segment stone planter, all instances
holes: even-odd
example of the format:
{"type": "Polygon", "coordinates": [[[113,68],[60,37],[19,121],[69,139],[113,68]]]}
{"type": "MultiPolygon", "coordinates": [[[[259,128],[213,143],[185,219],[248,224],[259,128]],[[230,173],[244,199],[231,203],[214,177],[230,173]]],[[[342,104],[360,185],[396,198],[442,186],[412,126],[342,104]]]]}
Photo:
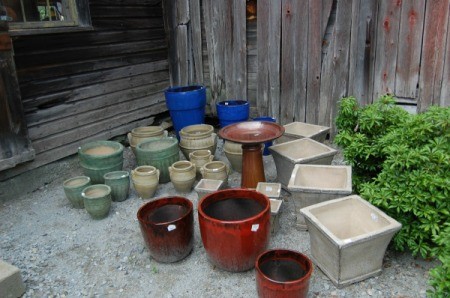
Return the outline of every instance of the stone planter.
{"type": "Polygon", "coordinates": [[[197,185],[195,187],[195,191],[196,191],[198,195],[198,199],[202,199],[205,196],[216,191],[220,190],[224,184],[222,180],[206,179],[201,179],[197,185]]]}
{"type": "Polygon", "coordinates": [[[259,182],[257,186],[256,191],[258,191],[264,194],[270,198],[278,199],[281,195],[281,184],[279,183],[273,183],[263,182],[259,182]]]}
{"type": "Polygon", "coordinates": [[[385,251],[392,237],[401,228],[401,224],[357,195],[353,195],[342,198],[328,201],[300,209],[305,217],[310,236],[312,260],[331,280],[338,287],[342,287],[365,279],[380,274],[382,270],[382,264],[385,251]]]}
{"type": "Polygon", "coordinates": [[[300,213],[300,209],[312,205],[326,201],[350,195],[352,192],[352,168],[348,166],[307,165],[297,164],[294,168],[287,188],[291,195],[294,202],[297,215],[297,224],[301,229],[306,230],[307,228],[304,217],[300,213]]]}
{"type": "Polygon", "coordinates": [[[177,191],[182,193],[186,193],[190,192],[196,178],[196,166],[192,162],[183,160],[176,162],[169,167],[170,179],[174,187],[177,191]]]}
{"type": "Polygon", "coordinates": [[[271,211],[271,217],[270,221],[271,223],[271,233],[274,234],[278,231],[280,226],[279,223],[280,216],[281,212],[282,200],[274,199],[270,199],[271,211]]]}
{"type": "Polygon", "coordinates": [[[284,125],[285,131],[282,137],[278,138],[276,142],[279,144],[297,139],[308,138],[315,140],[319,142],[324,142],[330,130],[330,127],[322,126],[300,122],[294,122],[284,125]]]}
{"type": "Polygon", "coordinates": [[[295,164],[315,164],[330,165],[337,150],[318,142],[308,138],[298,139],[293,141],[271,146],[269,149],[272,153],[275,163],[277,171],[277,177],[279,182],[286,186],[288,185],[295,164]]]}

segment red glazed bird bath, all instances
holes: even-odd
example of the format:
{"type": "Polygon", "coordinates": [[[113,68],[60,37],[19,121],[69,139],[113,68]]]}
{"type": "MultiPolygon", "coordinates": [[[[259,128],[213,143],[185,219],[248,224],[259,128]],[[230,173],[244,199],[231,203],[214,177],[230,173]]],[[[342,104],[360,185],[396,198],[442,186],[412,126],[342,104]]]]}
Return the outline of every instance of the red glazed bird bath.
{"type": "Polygon", "coordinates": [[[142,206],[137,213],[137,217],[139,221],[142,234],[152,257],[157,261],[166,263],[179,261],[186,257],[191,251],[193,247],[193,203],[184,197],[166,197],[149,202],[142,206]]]}
{"type": "Polygon", "coordinates": [[[261,121],[251,121],[247,122],[242,122],[229,125],[223,128],[219,132],[219,136],[226,140],[242,144],[243,154],[241,187],[246,188],[256,188],[258,182],[265,182],[264,169],[261,148],[261,144],[265,142],[271,141],[283,135],[284,131],[284,127],[276,123],[261,121]]]}
{"type": "Polygon", "coordinates": [[[224,270],[234,272],[246,271],[254,267],[257,256],[264,250],[268,243],[270,231],[270,202],[267,196],[253,190],[245,189],[228,189],[217,191],[206,196],[199,202],[198,209],[198,213],[200,229],[202,240],[210,261],[218,267],[224,270]]]}

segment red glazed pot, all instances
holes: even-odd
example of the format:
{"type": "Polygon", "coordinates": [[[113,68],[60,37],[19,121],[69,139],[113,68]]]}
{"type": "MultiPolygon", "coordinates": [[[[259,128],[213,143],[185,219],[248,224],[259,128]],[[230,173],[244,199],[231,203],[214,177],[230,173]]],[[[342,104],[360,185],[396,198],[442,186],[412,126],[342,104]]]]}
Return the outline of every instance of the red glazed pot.
{"type": "Polygon", "coordinates": [[[198,209],[198,213],[200,229],[203,244],[210,260],[213,264],[222,269],[233,272],[238,272],[248,270],[254,267],[256,258],[261,252],[265,250],[269,240],[270,228],[270,202],[267,196],[254,190],[244,189],[228,189],[217,191],[206,196],[199,202],[198,209]]]}
{"type": "Polygon", "coordinates": [[[293,297],[307,297],[310,277],[313,270],[313,266],[311,260],[305,255],[293,250],[273,249],[275,250],[269,250],[263,253],[257,258],[255,266],[256,270],[256,278],[258,297],[280,298],[284,297],[288,298],[293,297]]]}
{"type": "Polygon", "coordinates": [[[190,253],[193,247],[193,203],[184,197],[165,197],[145,204],[137,211],[137,217],[139,221],[142,234],[152,257],[159,262],[175,262],[183,259],[190,253]]]}

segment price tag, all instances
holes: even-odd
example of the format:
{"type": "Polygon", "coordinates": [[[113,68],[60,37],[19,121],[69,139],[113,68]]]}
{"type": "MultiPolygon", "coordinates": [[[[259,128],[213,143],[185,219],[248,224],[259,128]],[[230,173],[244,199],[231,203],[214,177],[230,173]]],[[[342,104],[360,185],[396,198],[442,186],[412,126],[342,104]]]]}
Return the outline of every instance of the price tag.
{"type": "Polygon", "coordinates": [[[176,226],[172,224],[168,226],[167,229],[169,232],[176,229],[176,226]]]}

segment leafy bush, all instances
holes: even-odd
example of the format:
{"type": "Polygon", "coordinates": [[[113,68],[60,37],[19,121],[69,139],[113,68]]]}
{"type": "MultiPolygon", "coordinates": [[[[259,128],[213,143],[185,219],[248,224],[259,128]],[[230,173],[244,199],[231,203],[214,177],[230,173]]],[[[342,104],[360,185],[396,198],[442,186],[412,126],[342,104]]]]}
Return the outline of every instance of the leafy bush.
{"type": "Polygon", "coordinates": [[[449,293],[449,267],[450,251],[444,240],[449,238],[450,210],[450,108],[431,107],[428,111],[417,115],[411,115],[394,105],[394,98],[384,95],[379,101],[365,107],[359,107],[355,98],[350,97],[342,99],[337,120],[338,134],[334,142],[343,147],[344,158],[353,166],[355,190],[364,198],[403,224],[401,231],[393,239],[394,247],[398,250],[410,249],[414,255],[419,254],[423,257],[438,257],[444,264],[430,272],[432,279],[431,283],[437,296],[449,293]]]}

